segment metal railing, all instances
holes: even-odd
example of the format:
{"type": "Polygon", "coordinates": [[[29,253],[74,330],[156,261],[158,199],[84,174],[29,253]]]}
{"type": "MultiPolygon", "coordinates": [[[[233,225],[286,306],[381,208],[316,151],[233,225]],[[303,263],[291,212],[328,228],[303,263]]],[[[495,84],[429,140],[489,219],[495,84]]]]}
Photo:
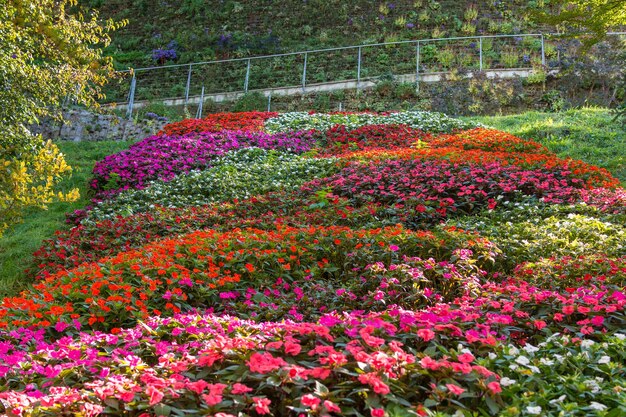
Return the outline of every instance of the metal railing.
{"type": "Polygon", "coordinates": [[[445,72],[454,67],[469,70],[480,70],[529,69],[537,65],[546,66],[546,56],[554,54],[554,47],[546,43],[547,34],[488,35],[414,40],[356,45],[269,55],[139,68],[122,72],[131,76],[128,91],[123,91],[129,80],[108,91],[115,101],[126,98],[128,117],[132,117],[134,103],[140,101],[178,99],[184,98],[184,105],[188,104],[191,96],[200,96],[203,103],[205,95],[239,93],[280,88],[300,88],[302,93],[306,93],[309,85],[356,81],[356,89],[361,88],[363,81],[384,76],[414,74],[415,86],[419,87],[420,77],[426,74],[445,72]]]}

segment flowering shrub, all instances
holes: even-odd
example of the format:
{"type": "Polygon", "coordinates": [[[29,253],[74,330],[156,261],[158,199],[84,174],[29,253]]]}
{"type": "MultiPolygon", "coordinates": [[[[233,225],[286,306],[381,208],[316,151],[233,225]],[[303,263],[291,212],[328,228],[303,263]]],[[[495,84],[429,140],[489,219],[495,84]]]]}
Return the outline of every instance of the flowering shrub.
{"type": "Polygon", "coordinates": [[[211,162],[212,168],[204,171],[193,171],[180,175],[169,181],[157,181],[146,184],[146,188],[122,192],[114,199],[101,202],[95,205],[87,217],[91,220],[100,220],[114,217],[120,214],[130,214],[149,210],[156,204],[171,207],[198,206],[220,201],[236,199],[244,199],[271,191],[296,189],[305,182],[313,179],[330,175],[337,171],[337,160],[331,158],[319,159],[306,158],[292,154],[255,148],[247,148],[229,152],[221,157],[217,157],[211,162]]]}
{"type": "Polygon", "coordinates": [[[508,133],[491,129],[479,128],[474,129],[447,135],[440,135],[429,140],[429,145],[433,147],[453,147],[465,150],[474,150],[474,149],[492,152],[525,153],[528,154],[548,154],[549,150],[544,146],[538,143],[528,140],[522,139],[508,133]]]}
{"type": "MultiPolygon", "coordinates": [[[[315,323],[254,323],[230,317],[219,318],[211,315],[176,316],[168,319],[151,319],[137,328],[121,331],[118,335],[81,333],[74,338],[65,338],[53,343],[42,342],[40,334],[26,331],[14,332],[5,347],[11,362],[30,362],[33,372],[12,368],[0,373],[0,381],[11,381],[0,395],[10,411],[30,413],[44,409],[57,414],[79,413],[119,415],[144,412],[161,415],[165,411],[177,414],[192,410],[206,414],[228,416],[238,413],[248,416],[275,413],[291,408],[302,413],[358,411],[373,415],[383,415],[385,408],[390,411],[410,407],[425,410],[424,404],[443,401],[442,410],[452,410],[463,392],[473,393],[465,400],[478,407],[488,397],[497,398],[495,386],[498,376],[477,363],[473,354],[444,348],[425,349],[436,346],[435,333],[419,324],[403,321],[404,314],[375,316],[330,316],[315,323]],[[69,386],[64,374],[76,375],[79,383],[69,386]],[[350,396],[355,389],[365,395],[350,396]]],[[[436,331],[458,340],[451,332],[443,329],[436,331]]]]}
{"type": "MultiPolygon", "coordinates": [[[[52,325],[59,332],[69,327],[89,326],[98,329],[118,328],[153,314],[177,312],[203,306],[222,311],[225,307],[222,301],[224,293],[244,295],[252,288],[268,288],[280,278],[286,283],[279,290],[297,292],[296,288],[304,285],[304,281],[314,278],[316,286],[326,282],[338,285],[358,283],[359,271],[382,259],[390,263],[400,260],[405,256],[448,260],[458,250],[473,249],[464,255],[469,259],[470,254],[482,267],[491,264],[495,255],[493,246],[478,237],[453,230],[435,233],[406,231],[400,227],[380,229],[352,230],[347,227],[312,227],[301,229],[282,227],[269,231],[257,229],[235,229],[224,233],[208,230],[154,242],[140,249],[121,253],[116,256],[51,275],[18,297],[5,299],[0,309],[0,328],[32,325],[46,328],[52,325]]],[[[449,271],[449,285],[455,287],[465,285],[449,271]]],[[[439,290],[447,285],[432,284],[439,290]]],[[[422,261],[409,259],[409,264],[422,261]]]]}
{"type": "Polygon", "coordinates": [[[623,256],[626,252],[624,245],[626,241],[626,230],[623,216],[615,215],[604,215],[597,210],[583,206],[564,206],[539,205],[533,200],[511,204],[503,203],[504,209],[453,221],[449,224],[475,231],[495,242],[504,252],[510,266],[526,261],[534,261],[549,254],[556,257],[569,256],[587,256],[597,254],[604,254],[610,256],[623,256]]]}
{"type": "Polygon", "coordinates": [[[335,195],[348,197],[356,203],[374,201],[390,204],[416,200],[421,202],[414,214],[416,222],[426,221],[431,223],[433,219],[444,218],[451,214],[470,214],[482,208],[495,208],[499,199],[514,201],[520,199],[524,195],[536,196],[545,202],[557,203],[575,201],[579,195],[579,191],[584,185],[582,180],[570,177],[568,170],[524,170],[514,166],[505,166],[495,163],[482,166],[470,164],[452,164],[446,161],[428,160],[424,161],[403,159],[366,163],[358,163],[352,164],[330,178],[317,180],[307,183],[304,187],[312,190],[329,187],[335,195]]]}
{"type": "MultiPolygon", "coordinates": [[[[496,162],[506,165],[510,164],[529,169],[545,168],[550,169],[564,169],[570,171],[572,176],[585,180],[588,187],[598,187],[613,188],[619,185],[619,180],[610,174],[607,170],[576,160],[559,158],[541,145],[535,142],[521,139],[507,133],[480,128],[449,135],[432,136],[428,135],[406,144],[404,148],[389,144],[382,150],[380,146],[367,147],[363,146],[343,147],[341,153],[334,154],[346,159],[367,161],[385,159],[441,159],[453,162],[469,162],[477,164],[485,164],[496,162]]],[[[359,135],[355,134],[351,136],[356,139],[359,135]]]]}
{"type": "Polygon", "coordinates": [[[149,137],[131,146],[128,150],[108,156],[96,164],[93,171],[94,177],[89,186],[100,195],[106,195],[109,190],[117,191],[133,188],[141,188],[150,181],[157,179],[169,181],[177,174],[210,167],[212,159],[222,156],[229,151],[249,147],[257,147],[265,149],[287,150],[294,153],[307,152],[314,144],[314,138],[307,132],[271,135],[260,132],[244,132],[226,131],[218,133],[203,133],[180,136],[157,135],[149,137]]]}
{"type": "Polygon", "coordinates": [[[121,409],[150,408],[155,414],[163,409],[201,409],[207,412],[242,410],[268,413],[292,406],[305,412],[344,409],[386,413],[406,406],[425,412],[432,408],[452,412],[461,404],[468,408],[487,407],[492,414],[513,413],[521,403],[530,413],[540,414],[542,407],[557,406],[566,399],[581,402],[583,407],[615,406],[615,392],[609,392],[625,378],[622,369],[615,366],[623,359],[623,334],[608,338],[603,331],[623,327],[626,296],[618,292],[579,290],[564,294],[537,289],[522,282],[483,285],[486,296],[464,297],[418,311],[393,309],[380,313],[326,314],[316,322],[251,323],[236,318],[194,315],[150,320],[133,329],[117,331],[113,334],[86,333],[49,343],[41,340],[42,333],[19,329],[5,335],[4,352],[5,364],[29,363],[27,370],[17,366],[0,368],[0,378],[8,389],[0,395],[10,409],[52,407],[58,411],[92,410],[120,415],[121,409]],[[596,363],[607,370],[584,369],[589,397],[580,397],[580,389],[572,387],[562,399],[562,390],[538,390],[529,396],[518,396],[523,386],[552,386],[535,376],[557,363],[564,378],[582,363],[596,363]],[[578,333],[564,337],[552,336],[537,349],[535,339],[556,331],[578,333]],[[498,338],[511,342],[524,340],[524,351],[513,345],[499,345],[498,338]],[[78,375],[81,384],[68,385],[65,374],[78,375]],[[368,396],[351,397],[353,389],[363,390],[368,396]],[[595,379],[599,372],[608,372],[613,378],[595,379]],[[594,343],[593,336],[616,344],[594,343]],[[576,353],[583,356],[576,361],[565,360],[576,353]]]}
{"type": "Polygon", "coordinates": [[[409,147],[415,143],[422,140],[429,140],[430,135],[426,134],[419,130],[411,128],[405,125],[367,125],[357,129],[349,130],[344,125],[337,125],[327,131],[320,141],[318,154],[323,156],[334,155],[340,155],[349,151],[361,150],[382,149],[388,150],[409,147]]]}
{"type": "Polygon", "coordinates": [[[626,283],[626,255],[619,258],[610,258],[605,255],[597,254],[587,256],[552,258],[548,259],[544,258],[534,262],[526,262],[517,266],[516,271],[517,276],[541,287],[564,288],[593,284],[608,284],[624,287],[626,283]]]}
{"type": "Polygon", "coordinates": [[[207,206],[171,208],[156,206],[149,211],[128,216],[96,221],[85,220],[68,231],[58,231],[53,239],[47,240],[34,255],[35,260],[33,269],[38,277],[44,277],[54,272],[75,267],[85,262],[90,262],[144,245],[157,238],[171,236],[208,228],[225,231],[240,227],[251,227],[272,230],[276,224],[285,224],[295,227],[305,227],[309,225],[344,226],[355,228],[377,228],[402,223],[409,226],[410,205],[385,206],[372,203],[358,207],[351,206],[348,200],[325,192],[311,195],[302,193],[288,193],[280,191],[244,200],[236,200],[207,206]]]}
{"type": "Polygon", "coordinates": [[[184,135],[190,133],[213,132],[219,132],[223,130],[249,131],[259,131],[263,130],[265,120],[273,117],[277,117],[279,113],[271,112],[242,112],[238,113],[219,113],[211,114],[202,119],[186,119],[182,121],[165,125],[160,133],[168,135],[184,135]]]}
{"type": "Polygon", "coordinates": [[[366,125],[379,125],[383,124],[396,125],[406,125],[412,128],[431,133],[448,132],[455,130],[465,130],[482,126],[473,122],[467,122],[449,117],[441,113],[418,111],[407,111],[402,112],[382,114],[364,113],[345,114],[347,113],[331,114],[298,112],[284,113],[265,121],[265,129],[269,132],[282,132],[308,130],[326,131],[337,125],[343,125],[349,130],[357,129],[366,125]]]}
{"type": "Polygon", "coordinates": [[[532,415],[555,415],[574,412],[578,415],[604,415],[609,410],[615,410],[621,413],[625,412],[624,402],[626,395],[622,388],[626,382],[626,376],[621,365],[626,358],[624,354],[626,334],[618,333],[600,337],[598,342],[555,333],[536,345],[527,344],[522,348],[511,345],[501,347],[489,362],[488,368],[492,369],[502,376],[499,382],[503,401],[508,406],[499,414],[503,416],[532,415]],[[541,375],[552,375],[554,378],[542,378],[541,375]]]}

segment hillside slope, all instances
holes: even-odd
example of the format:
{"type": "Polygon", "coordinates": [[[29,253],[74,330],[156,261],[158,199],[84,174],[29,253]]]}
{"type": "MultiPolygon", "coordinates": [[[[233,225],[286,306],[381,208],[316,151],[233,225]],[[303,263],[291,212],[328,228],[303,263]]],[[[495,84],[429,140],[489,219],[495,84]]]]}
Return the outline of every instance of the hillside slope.
{"type": "Polygon", "coordinates": [[[523,7],[542,6],[543,0],[529,2],[516,0],[506,2],[497,0],[462,2],[454,0],[396,0],[392,1],[286,0],[279,2],[271,0],[237,1],[229,0],[128,1],[118,0],[80,0],[82,5],[99,10],[102,17],[128,20],[128,25],[115,34],[107,53],[114,56],[117,68],[218,59],[374,42],[381,42],[422,38],[529,32],[537,29],[523,19],[523,7]]]}

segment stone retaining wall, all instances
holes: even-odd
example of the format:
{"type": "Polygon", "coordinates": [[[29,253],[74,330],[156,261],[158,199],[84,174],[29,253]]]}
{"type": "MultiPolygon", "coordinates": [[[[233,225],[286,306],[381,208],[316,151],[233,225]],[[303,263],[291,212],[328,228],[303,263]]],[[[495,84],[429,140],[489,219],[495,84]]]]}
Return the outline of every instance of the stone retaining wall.
{"type": "Polygon", "coordinates": [[[94,113],[84,110],[71,110],[64,113],[64,120],[62,124],[51,120],[45,121],[31,129],[35,133],[40,133],[47,139],[73,141],[77,142],[84,141],[125,140],[138,140],[157,133],[168,122],[161,120],[144,120],[136,122],[127,120],[115,115],[94,113]]]}

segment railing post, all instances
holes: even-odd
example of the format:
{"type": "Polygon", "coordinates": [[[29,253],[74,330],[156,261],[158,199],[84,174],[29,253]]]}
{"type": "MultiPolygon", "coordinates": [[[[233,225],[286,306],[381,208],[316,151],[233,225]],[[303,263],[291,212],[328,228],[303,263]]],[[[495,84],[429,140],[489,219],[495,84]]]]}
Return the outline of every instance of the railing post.
{"type": "Polygon", "coordinates": [[[136,77],[134,71],[132,76],[128,102],[127,111],[127,116],[130,121],[132,119],[132,115],[134,102],[135,91],[136,85],[136,77]]]}
{"type": "Polygon", "coordinates": [[[205,88],[203,84],[201,92],[201,96],[198,109],[196,114],[196,118],[198,119],[202,118],[203,107],[205,88]]]}
{"type": "Polygon", "coordinates": [[[185,106],[187,106],[189,97],[190,86],[192,69],[192,65],[190,63],[189,68],[187,80],[185,96],[185,106]]]}
{"type": "Polygon", "coordinates": [[[272,91],[270,90],[268,97],[267,112],[270,112],[271,110],[271,103],[272,95],[272,91]]]}
{"type": "Polygon", "coordinates": [[[247,93],[248,91],[249,81],[250,69],[251,65],[251,61],[249,58],[247,61],[247,67],[245,76],[244,87],[244,92],[247,93]]]}
{"type": "Polygon", "coordinates": [[[305,52],[304,57],[304,61],[302,79],[302,92],[305,93],[306,83],[307,65],[308,57],[308,53],[305,52]]]}
{"type": "Polygon", "coordinates": [[[359,45],[358,49],[358,53],[357,70],[357,83],[356,88],[358,91],[360,87],[361,69],[361,61],[362,53],[362,49],[359,45]]]}
{"type": "Polygon", "coordinates": [[[483,37],[479,37],[479,68],[481,72],[483,69],[483,37]]]}
{"type": "Polygon", "coordinates": [[[541,34],[541,52],[542,66],[546,67],[545,52],[545,43],[544,36],[545,35],[541,34]]]}
{"type": "Polygon", "coordinates": [[[419,92],[419,82],[420,62],[420,43],[418,40],[416,47],[416,91],[419,92]]]}

